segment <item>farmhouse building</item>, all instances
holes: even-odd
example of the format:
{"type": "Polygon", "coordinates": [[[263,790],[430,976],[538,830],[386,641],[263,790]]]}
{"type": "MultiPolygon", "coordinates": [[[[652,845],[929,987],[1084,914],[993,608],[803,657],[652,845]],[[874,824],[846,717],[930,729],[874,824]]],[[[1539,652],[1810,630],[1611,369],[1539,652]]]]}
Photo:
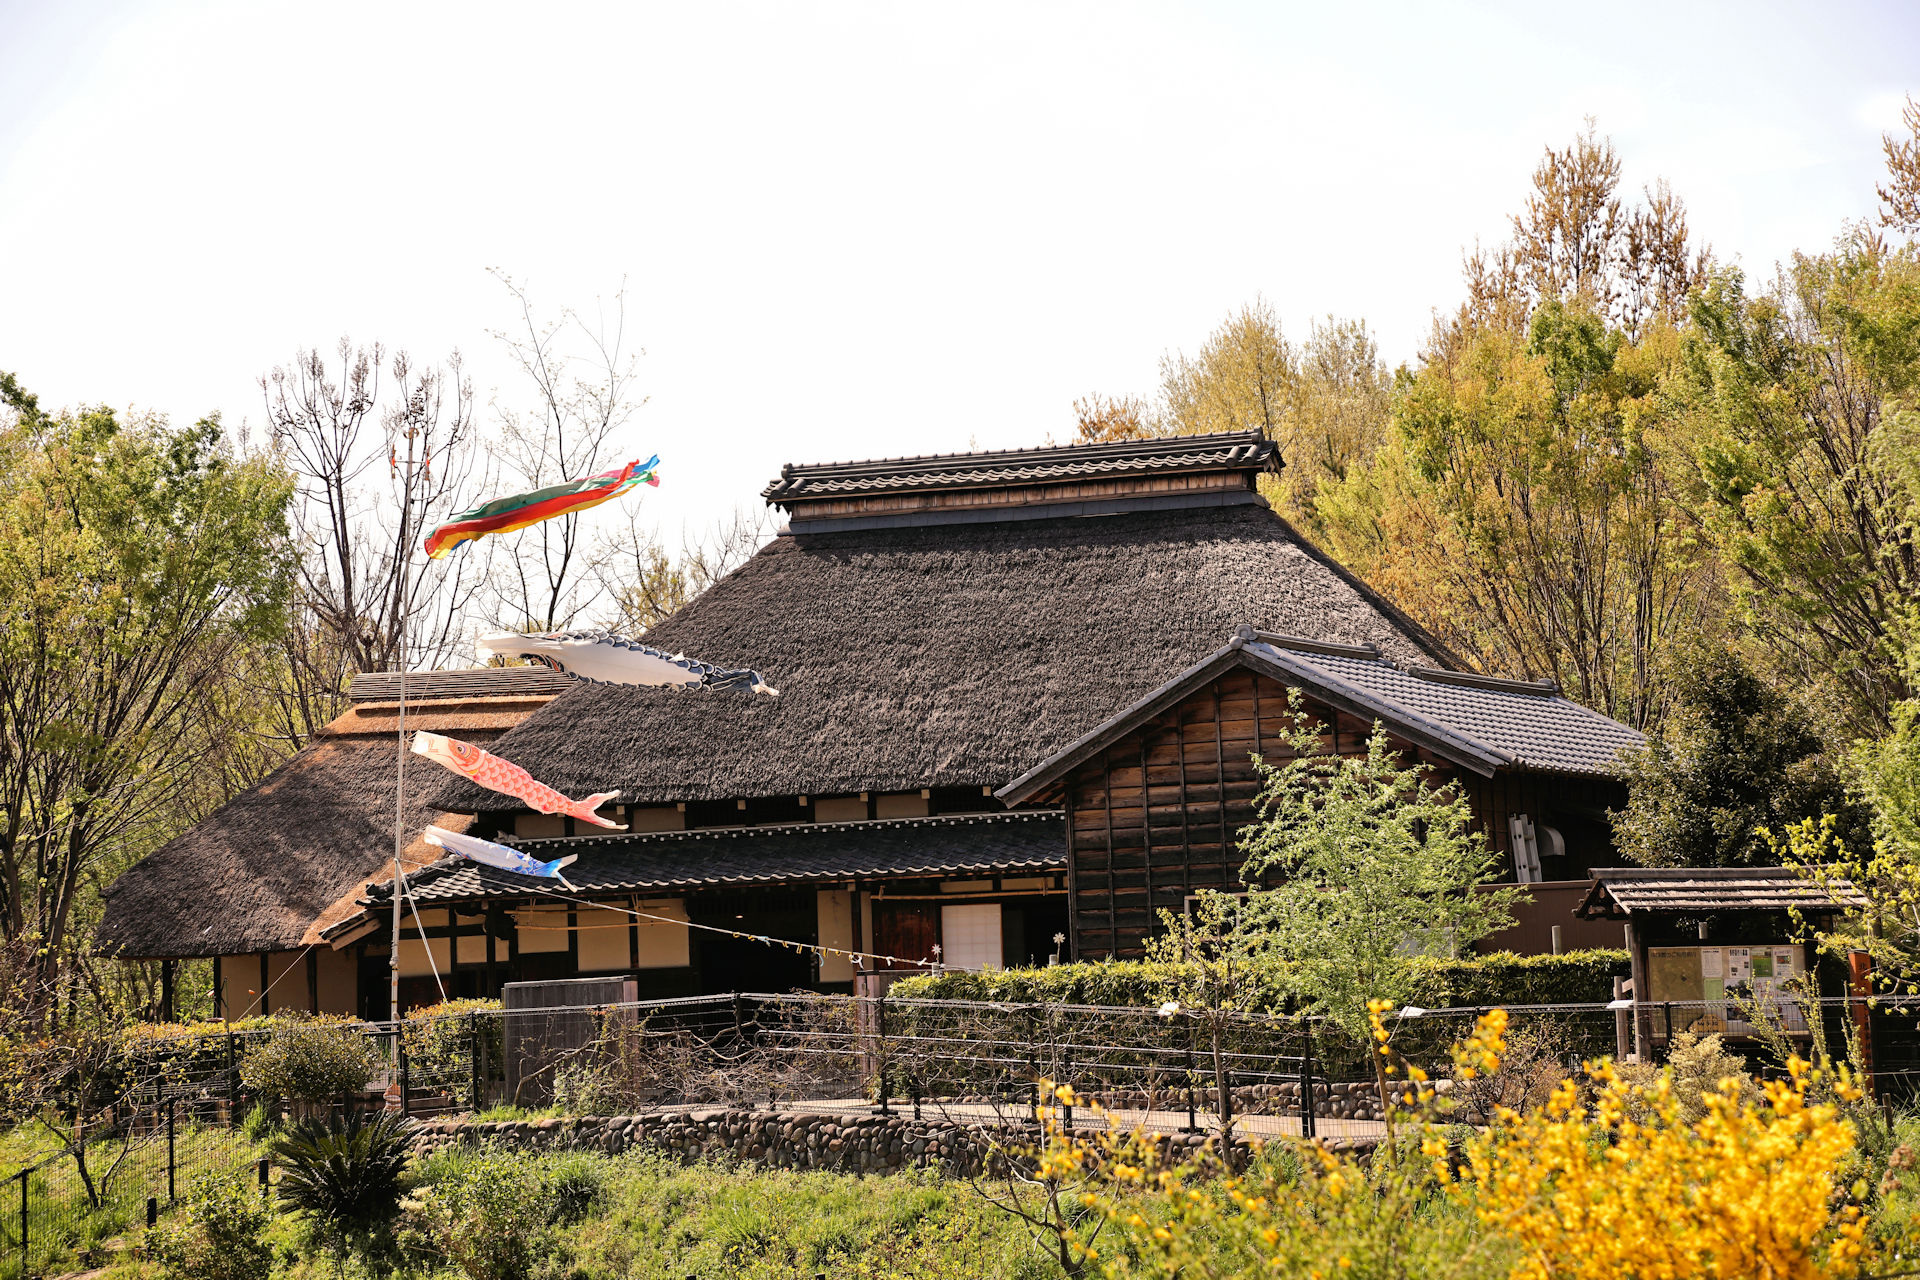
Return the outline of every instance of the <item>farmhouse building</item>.
{"type": "MultiPolygon", "coordinates": [[[[903,971],[935,961],[966,967],[1138,955],[1162,911],[1180,912],[1196,890],[1238,888],[1237,832],[1251,820],[1260,782],[1251,756],[1284,757],[1291,696],[1339,752],[1359,752],[1377,722],[1400,749],[1460,783],[1512,878],[1531,884],[1532,905],[1503,945],[1545,951],[1553,924],[1574,944],[1617,941],[1619,929],[1574,918],[1589,867],[1614,862],[1604,811],[1625,800],[1609,766],[1639,735],[1541,685],[1469,674],[1420,626],[1304,540],[1261,498],[1257,482],[1280,462],[1256,432],[785,468],[764,494],[788,522],[749,562],[648,634],[649,644],[764,673],[780,697],[577,683],[528,667],[410,674],[405,689],[423,727],[475,739],[568,795],[618,791],[607,813],[630,830],[583,829],[413,760],[409,836],[433,816],[547,859],[572,853],[568,894],[512,873],[452,860],[413,873],[402,964],[409,1001],[496,991],[505,980],[628,972],[645,994],[799,987],[847,990],[857,975],[848,958],[767,945],[765,937],[871,954],[862,970],[903,971]]],[[[129,957],[221,956],[225,1012],[245,1012],[298,965],[315,974],[285,1002],[385,1013],[396,675],[357,677],[346,721],[271,777],[128,873],[110,892],[102,938],[129,957]]]]}

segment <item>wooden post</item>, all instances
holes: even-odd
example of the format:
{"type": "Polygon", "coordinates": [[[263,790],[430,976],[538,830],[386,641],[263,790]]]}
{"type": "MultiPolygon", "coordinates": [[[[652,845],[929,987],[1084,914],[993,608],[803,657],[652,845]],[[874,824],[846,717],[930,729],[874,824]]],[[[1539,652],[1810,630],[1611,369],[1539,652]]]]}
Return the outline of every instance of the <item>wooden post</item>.
{"type": "Polygon", "coordinates": [[[307,979],[310,1013],[317,1015],[320,1011],[318,985],[318,952],[310,948],[306,954],[307,979]]]}
{"type": "Polygon", "coordinates": [[[1646,1004],[1650,994],[1646,970],[1646,959],[1643,941],[1629,920],[1624,927],[1625,942],[1629,952],[1632,983],[1633,1017],[1633,1049],[1637,1061],[1648,1064],[1652,1062],[1650,1013],[1646,1004]]]}
{"type": "Polygon", "coordinates": [[[268,989],[270,985],[270,976],[269,963],[270,953],[263,951],[260,956],[259,1014],[266,1017],[270,1012],[268,1002],[268,989]]]}
{"type": "Polygon", "coordinates": [[[227,1018],[223,989],[223,975],[222,958],[217,955],[212,958],[213,986],[213,1015],[216,1020],[223,1020],[227,1018]]]}
{"type": "Polygon", "coordinates": [[[484,908],[483,921],[484,931],[485,997],[498,999],[499,989],[496,972],[495,948],[501,913],[497,903],[488,902],[484,908]]]}

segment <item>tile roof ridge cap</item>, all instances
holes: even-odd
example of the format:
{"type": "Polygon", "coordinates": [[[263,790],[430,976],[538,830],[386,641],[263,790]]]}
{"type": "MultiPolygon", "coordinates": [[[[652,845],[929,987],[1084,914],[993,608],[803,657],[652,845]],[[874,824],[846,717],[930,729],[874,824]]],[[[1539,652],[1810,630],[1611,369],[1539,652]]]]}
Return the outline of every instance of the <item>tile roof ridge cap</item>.
{"type": "Polygon", "coordinates": [[[970,450],[919,455],[905,455],[815,463],[786,463],[782,465],[781,479],[789,479],[796,475],[857,468],[895,468],[914,463],[939,463],[952,464],[964,459],[1003,459],[1044,454],[1125,456],[1177,450],[1211,442],[1223,444],[1229,441],[1247,445],[1271,443],[1256,429],[1193,435],[1140,437],[1127,440],[1103,441],[1076,441],[999,450],[970,450]]]}
{"type": "Polygon", "coordinates": [[[1286,633],[1252,629],[1249,638],[1270,647],[1297,652],[1349,657],[1359,660],[1373,659],[1391,664],[1391,660],[1386,657],[1375,643],[1368,641],[1357,645],[1286,633]]]}
{"type": "Polygon", "coordinates": [[[1542,696],[1559,696],[1563,693],[1556,679],[1549,678],[1533,681],[1469,671],[1457,671],[1425,664],[1409,664],[1402,669],[1414,677],[1431,682],[1542,696]]]}

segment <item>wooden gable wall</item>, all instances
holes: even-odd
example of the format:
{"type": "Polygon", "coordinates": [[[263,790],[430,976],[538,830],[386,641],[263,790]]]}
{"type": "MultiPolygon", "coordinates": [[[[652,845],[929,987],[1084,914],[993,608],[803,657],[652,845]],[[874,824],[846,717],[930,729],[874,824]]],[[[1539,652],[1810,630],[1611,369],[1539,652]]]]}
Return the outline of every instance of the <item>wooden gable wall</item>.
{"type": "MultiPolygon", "coordinates": [[[[1070,842],[1072,954],[1082,960],[1139,957],[1163,910],[1181,913],[1190,894],[1200,889],[1240,890],[1239,831],[1253,821],[1260,780],[1251,758],[1256,751],[1269,760],[1289,759],[1294,752],[1281,736],[1289,711],[1288,690],[1275,680],[1240,669],[1227,673],[1071,772],[1063,784],[1070,842]]],[[[1459,779],[1510,878],[1508,817],[1512,812],[1551,813],[1556,804],[1594,811],[1618,802],[1617,785],[1603,780],[1523,774],[1482,778],[1397,738],[1399,749],[1434,766],[1437,780],[1459,779]]],[[[1326,728],[1322,746],[1343,755],[1362,755],[1371,724],[1308,698],[1303,709],[1326,728]]],[[[1569,847],[1569,863],[1593,851],[1569,847]]]]}

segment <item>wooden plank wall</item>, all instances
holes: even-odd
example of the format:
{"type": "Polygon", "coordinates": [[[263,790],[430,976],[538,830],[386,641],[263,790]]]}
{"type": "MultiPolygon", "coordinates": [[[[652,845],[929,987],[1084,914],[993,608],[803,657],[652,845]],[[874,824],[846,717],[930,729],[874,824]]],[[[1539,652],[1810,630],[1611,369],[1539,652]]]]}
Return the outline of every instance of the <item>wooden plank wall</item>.
{"type": "MultiPolygon", "coordinates": [[[[1232,891],[1240,888],[1239,832],[1252,821],[1260,783],[1251,757],[1256,750],[1269,759],[1290,758],[1293,752],[1281,736],[1289,711],[1285,686],[1242,669],[1225,675],[1076,770],[1067,781],[1070,850],[1076,887],[1070,903],[1076,959],[1137,958],[1163,910],[1182,912],[1187,895],[1202,888],[1232,891]]],[[[1362,749],[1368,727],[1351,716],[1336,716],[1330,708],[1308,703],[1305,709],[1330,730],[1328,748],[1346,753],[1362,749]]]]}
{"type": "MultiPolygon", "coordinates": [[[[1244,856],[1238,847],[1241,830],[1253,821],[1260,782],[1251,758],[1256,749],[1269,761],[1290,758],[1293,752],[1281,736],[1289,714],[1288,692],[1283,684],[1237,669],[1209,685],[1074,771],[1065,782],[1073,884],[1070,931],[1076,959],[1138,958],[1148,937],[1160,931],[1160,911],[1183,912],[1188,895],[1201,888],[1238,891],[1244,856]]],[[[1617,805],[1617,783],[1546,775],[1500,775],[1488,780],[1460,770],[1407,742],[1395,740],[1401,750],[1434,766],[1437,783],[1458,776],[1510,880],[1508,816],[1514,812],[1551,813],[1556,804],[1617,805]]],[[[1308,699],[1303,709],[1326,729],[1322,746],[1344,755],[1363,754],[1371,724],[1308,699]]]]}
{"type": "MultiPolygon", "coordinates": [[[[1609,779],[1559,774],[1516,773],[1503,770],[1490,779],[1463,772],[1460,780],[1493,850],[1501,857],[1504,877],[1512,878],[1510,816],[1519,812],[1559,827],[1567,841],[1571,874],[1582,876],[1589,867],[1616,863],[1603,815],[1607,809],[1621,807],[1626,803],[1625,785],[1609,779]]],[[[1556,878],[1556,868],[1548,867],[1548,879],[1556,878]]]]}

